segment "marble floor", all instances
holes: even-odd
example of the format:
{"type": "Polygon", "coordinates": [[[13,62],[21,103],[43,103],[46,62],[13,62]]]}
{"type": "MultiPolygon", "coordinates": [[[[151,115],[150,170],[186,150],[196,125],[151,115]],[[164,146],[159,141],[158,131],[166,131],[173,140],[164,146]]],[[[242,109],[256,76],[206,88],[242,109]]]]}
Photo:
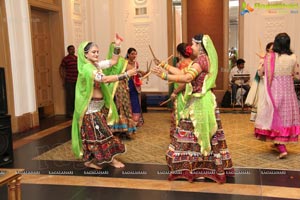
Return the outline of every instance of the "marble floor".
{"type": "MultiPolygon", "coordinates": [[[[236,168],[236,173],[235,177],[228,178],[227,183],[223,184],[218,184],[209,180],[201,180],[191,183],[182,180],[172,181],[167,181],[167,176],[168,169],[166,165],[152,164],[137,164],[127,163],[124,169],[116,169],[110,166],[106,166],[100,171],[88,169],[80,162],[62,161],[51,161],[33,160],[33,158],[69,140],[71,136],[71,121],[61,116],[57,116],[42,121],[40,128],[14,137],[14,163],[0,167],[11,168],[20,168],[24,169],[21,182],[22,196],[22,200],[74,200],[112,199],[149,200],[157,199],[164,200],[202,199],[205,200],[224,200],[228,199],[233,200],[277,200],[300,199],[300,169],[296,169],[292,171],[280,170],[273,170],[249,168],[236,168]]],[[[7,199],[7,187],[3,185],[0,189],[0,199],[7,199]]]]}

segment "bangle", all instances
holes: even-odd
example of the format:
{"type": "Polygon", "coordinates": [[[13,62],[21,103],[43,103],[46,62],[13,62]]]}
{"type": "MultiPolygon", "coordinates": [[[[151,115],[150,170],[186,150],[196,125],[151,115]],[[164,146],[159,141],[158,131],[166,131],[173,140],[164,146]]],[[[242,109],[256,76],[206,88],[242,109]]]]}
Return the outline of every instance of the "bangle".
{"type": "Polygon", "coordinates": [[[168,73],[163,72],[161,75],[161,78],[165,80],[168,80],[168,73]]]}
{"type": "Polygon", "coordinates": [[[170,65],[169,66],[167,62],[163,67],[167,72],[171,66],[170,65]]]}
{"type": "Polygon", "coordinates": [[[123,80],[127,78],[126,74],[125,73],[117,76],[118,80],[118,81],[123,80]]]}
{"type": "Polygon", "coordinates": [[[113,54],[115,55],[119,55],[121,51],[120,46],[114,46],[113,54]]]}
{"type": "Polygon", "coordinates": [[[197,70],[193,68],[189,68],[191,69],[188,69],[187,73],[191,75],[193,80],[194,80],[197,75],[198,77],[198,73],[199,74],[197,70]]]}
{"type": "Polygon", "coordinates": [[[127,70],[125,73],[126,79],[129,79],[130,77],[127,72],[127,70]]]}
{"type": "Polygon", "coordinates": [[[179,80],[179,75],[176,75],[175,83],[176,82],[180,81],[179,80]]]}
{"type": "Polygon", "coordinates": [[[164,68],[164,67],[166,63],[163,61],[158,65],[163,68],[164,68]]]}
{"type": "Polygon", "coordinates": [[[169,71],[169,70],[171,66],[172,65],[167,65],[166,70],[169,71]]]}

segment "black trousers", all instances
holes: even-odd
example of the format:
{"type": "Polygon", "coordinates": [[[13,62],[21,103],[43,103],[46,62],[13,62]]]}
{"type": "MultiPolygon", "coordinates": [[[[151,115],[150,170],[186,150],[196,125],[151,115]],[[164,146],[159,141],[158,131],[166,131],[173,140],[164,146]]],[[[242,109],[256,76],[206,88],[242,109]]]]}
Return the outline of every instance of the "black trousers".
{"type": "Polygon", "coordinates": [[[65,89],[66,93],[65,91],[66,97],[65,95],[66,99],[65,97],[66,103],[66,114],[68,117],[72,117],[73,115],[74,110],[75,96],[75,89],[76,83],[65,82],[65,89]]]}

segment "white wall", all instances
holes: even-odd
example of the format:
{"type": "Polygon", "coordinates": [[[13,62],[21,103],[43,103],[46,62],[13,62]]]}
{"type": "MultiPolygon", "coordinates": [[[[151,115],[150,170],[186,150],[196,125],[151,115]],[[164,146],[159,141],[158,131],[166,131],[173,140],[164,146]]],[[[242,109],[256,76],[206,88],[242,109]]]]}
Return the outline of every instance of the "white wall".
{"type": "MultiPolygon", "coordinates": [[[[90,0],[86,1],[82,0],[63,0],[63,7],[64,31],[65,47],[72,43],[77,47],[81,41],[88,40],[98,42],[101,52],[101,58],[105,57],[107,52],[108,46],[113,39],[115,31],[126,38],[122,45],[122,54],[124,57],[128,47],[135,47],[138,52],[138,60],[142,70],[146,70],[146,65],[152,58],[148,46],[150,44],[158,58],[163,60],[168,57],[167,52],[167,30],[166,26],[167,22],[166,1],[156,0],[90,0]],[[136,8],[147,8],[147,14],[138,16],[134,14],[136,8]]],[[[7,14],[11,61],[13,84],[13,92],[15,104],[15,115],[20,116],[24,114],[36,111],[36,102],[32,53],[29,12],[27,0],[5,0],[6,10],[7,14]]],[[[259,40],[263,50],[269,41],[273,41],[276,34],[280,32],[287,32],[291,37],[291,47],[298,57],[299,64],[300,48],[299,26],[300,14],[299,8],[300,0],[283,0],[284,5],[298,4],[298,7],[291,9],[292,8],[272,9],[260,9],[255,7],[255,3],[267,4],[268,0],[248,0],[247,2],[250,6],[254,7],[254,11],[243,16],[245,28],[244,31],[244,58],[246,61],[246,65],[253,77],[257,67],[259,58],[255,54],[260,52],[259,40]]],[[[166,82],[151,74],[148,84],[144,81],[143,91],[164,92],[168,90],[168,86],[166,82]]]]}
{"type": "MultiPolygon", "coordinates": [[[[76,1],[63,2],[65,44],[66,48],[70,44],[75,44],[77,47],[81,41],[88,40],[96,42],[99,46],[100,50],[100,57],[104,59],[107,53],[109,44],[113,41],[115,32],[124,37],[124,41],[122,44],[122,56],[125,56],[128,48],[133,47],[137,49],[138,55],[137,59],[140,65],[140,70],[146,70],[147,61],[149,65],[152,58],[148,45],[150,45],[158,58],[163,60],[168,57],[167,52],[167,30],[166,26],[167,22],[166,1],[156,0],[95,0],[83,1],[78,0],[76,1]],[[134,14],[136,8],[147,8],[147,14],[138,16],[134,14]],[[73,9],[79,6],[81,11],[79,12],[73,9]]],[[[168,91],[168,86],[166,82],[155,76],[151,75],[148,82],[144,81],[143,87],[143,91],[149,91],[164,92],[168,91]]]]}
{"type": "MultiPolygon", "coordinates": [[[[115,6],[115,16],[115,30],[119,30],[125,39],[122,49],[123,55],[124,57],[129,47],[133,47],[137,49],[138,55],[137,59],[140,65],[140,69],[146,71],[147,62],[150,66],[150,62],[153,58],[148,45],[150,45],[158,58],[162,60],[167,58],[167,30],[166,26],[167,22],[167,7],[166,1],[156,0],[133,1],[114,0],[115,6]],[[134,10],[138,8],[147,8],[147,14],[141,15],[136,15],[134,10]]],[[[143,82],[142,89],[144,91],[154,91],[163,92],[168,91],[168,87],[167,83],[154,75],[150,75],[148,83],[145,79],[143,82]]]]}
{"type": "MultiPolygon", "coordinates": [[[[166,26],[167,22],[166,1],[156,0],[90,0],[86,1],[82,0],[62,0],[63,8],[63,15],[65,50],[68,45],[73,44],[78,47],[81,42],[87,40],[94,41],[99,45],[101,53],[101,58],[105,58],[110,43],[113,39],[116,32],[120,33],[126,39],[122,45],[122,53],[124,57],[128,47],[135,47],[138,52],[138,60],[142,70],[146,70],[146,65],[152,58],[148,46],[150,43],[158,58],[163,59],[167,58],[167,31],[166,26]],[[147,7],[147,14],[140,16],[135,16],[135,8],[147,7]]],[[[15,105],[15,116],[19,116],[36,111],[36,99],[34,79],[34,75],[31,40],[29,11],[27,0],[5,0],[8,24],[8,31],[9,37],[13,85],[13,92],[15,105]]],[[[153,75],[151,75],[148,84],[144,83],[143,88],[144,91],[168,91],[168,84],[153,75]]]]}
{"type": "Polygon", "coordinates": [[[285,8],[272,9],[262,8],[255,7],[255,3],[259,3],[262,5],[267,5],[269,1],[265,0],[250,0],[246,1],[255,11],[248,13],[243,16],[244,20],[244,58],[246,62],[245,66],[251,73],[252,78],[256,71],[259,62],[259,58],[255,55],[262,50],[265,51],[265,47],[268,42],[274,41],[275,36],[280,32],[284,32],[288,33],[291,38],[291,48],[298,57],[298,61],[299,63],[300,49],[300,36],[299,38],[300,28],[299,24],[300,18],[300,0],[284,0],[279,2],[285,4],[285,8]],[[294,8],[288,7],[292,5],[297,5],[294,8]],[[261,41],[261,47],[260,49],[259,41],[261,41]]]}

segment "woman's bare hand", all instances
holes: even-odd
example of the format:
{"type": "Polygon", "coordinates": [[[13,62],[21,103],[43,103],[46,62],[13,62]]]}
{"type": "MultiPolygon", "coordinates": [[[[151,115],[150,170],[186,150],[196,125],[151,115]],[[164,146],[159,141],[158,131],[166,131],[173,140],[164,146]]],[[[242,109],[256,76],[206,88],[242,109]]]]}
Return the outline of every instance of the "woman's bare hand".
{"type": "Polygon", "coordinates": [[[130,77],[137,74],[137,69],[135,68],[133,68],[127,71],[128,76],[130,76],[130,77]]]}
{"type": "Polygon", "coordinates": [[[116,32],[115,38],[115,42],[116,46],[120,46],[121,42],[124,40],[123,37],[122,37],[117,33],[116,32]]]}
{"type": "Polygon", "coordinates": [[[161,76],[163,72],[164,71],[160,68],[162,67],[157,66],[153,66],[155,67],[152,67],[151,71],[156,75],[160,77],[161,77],[161,76]]]}

